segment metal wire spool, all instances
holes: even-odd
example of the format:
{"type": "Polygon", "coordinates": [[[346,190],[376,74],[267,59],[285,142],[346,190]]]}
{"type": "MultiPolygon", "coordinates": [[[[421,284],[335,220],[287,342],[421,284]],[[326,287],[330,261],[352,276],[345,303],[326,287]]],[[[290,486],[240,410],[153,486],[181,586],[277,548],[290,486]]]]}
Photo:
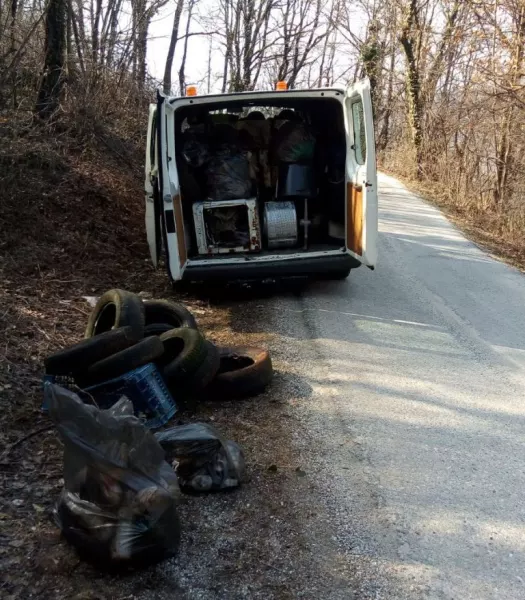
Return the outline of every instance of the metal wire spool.
{"type": "Polygon", "coordinates": [[[265,203],[264,212],[264,231],[267,243],[269,249],[297,247],[298,241],[298,228],[296,210],[295,206],[293,202],[269,202],[265,203]]]}

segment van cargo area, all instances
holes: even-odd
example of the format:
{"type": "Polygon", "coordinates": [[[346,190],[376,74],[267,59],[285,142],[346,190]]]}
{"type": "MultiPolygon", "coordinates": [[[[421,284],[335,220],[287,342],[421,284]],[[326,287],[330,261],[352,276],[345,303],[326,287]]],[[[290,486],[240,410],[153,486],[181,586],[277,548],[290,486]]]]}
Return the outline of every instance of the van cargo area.
{"type": "Polygon", "coordinates": [[[185,235],[186,250],[190,263],[200,259],[219,261],[238,255],[252,258],[306,253],[345,252],[346,144],[343,105],[338,99],[320,97],[299,99],[281,97],[265,98],[263,103],[238,97],[222,101],[219,96],[216,101],[177,107],[175,111],[175,150],[185,235]]]}

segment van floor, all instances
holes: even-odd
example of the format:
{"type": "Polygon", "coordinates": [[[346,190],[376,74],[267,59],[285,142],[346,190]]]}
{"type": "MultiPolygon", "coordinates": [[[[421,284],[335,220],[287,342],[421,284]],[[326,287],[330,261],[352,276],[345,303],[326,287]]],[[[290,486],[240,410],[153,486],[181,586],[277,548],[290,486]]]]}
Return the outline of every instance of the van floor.
{"type": "Polygon", "coordinates": [[[247,260],[252,260],[264,256],[282,256],[284,255],[319,252],[332,252],[338,250],[342,252],[346,249],[339,244],[330,244],[315,244],[306,250],[301,247],[284,249],[264,250],[257,252],[235,253],[213,254],[200,254],[191,256],[188,260],[198,260],[211,259],[211,258],[219,260],[224,259],[239,258],[243,257],[247,260]]]}

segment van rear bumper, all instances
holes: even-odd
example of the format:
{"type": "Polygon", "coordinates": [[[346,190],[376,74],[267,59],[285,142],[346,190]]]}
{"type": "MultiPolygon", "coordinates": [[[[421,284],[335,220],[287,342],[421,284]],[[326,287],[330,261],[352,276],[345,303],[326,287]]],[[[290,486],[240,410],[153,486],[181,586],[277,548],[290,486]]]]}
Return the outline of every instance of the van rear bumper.
{"type": "Polygon", "coordinates": [[[361,263],[353,257],[346,254],[294,259],[279,259],[268,261],[247,260],[241,263],[221,263],[220,259],[215,263],[209,263],[205,265],[192,265],[190,261],[183,274],[183,280],[188,281],[230,280],[247,279],[274,279],[300,276],[305,277],[328,276],[359,267],[361,263]]]}

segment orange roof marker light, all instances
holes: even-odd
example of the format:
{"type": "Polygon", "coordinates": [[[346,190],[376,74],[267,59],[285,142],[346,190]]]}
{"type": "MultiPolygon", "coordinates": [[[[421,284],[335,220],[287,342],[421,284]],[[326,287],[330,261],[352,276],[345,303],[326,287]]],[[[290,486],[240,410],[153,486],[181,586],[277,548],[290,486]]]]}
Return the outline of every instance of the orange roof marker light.
{"type": "Polygon", "coordinates": [[[197,87],[192,85],[193,86],[187,86],[186,91],[186,96],[188,96],[192,97],[197,96],[197,87]]]}
{"type": "Polygon", "coordinates": [[[286,91],[288,88],[286,81],[278,81],[276,85],[276,90],[279,91],[286,91]]]}

